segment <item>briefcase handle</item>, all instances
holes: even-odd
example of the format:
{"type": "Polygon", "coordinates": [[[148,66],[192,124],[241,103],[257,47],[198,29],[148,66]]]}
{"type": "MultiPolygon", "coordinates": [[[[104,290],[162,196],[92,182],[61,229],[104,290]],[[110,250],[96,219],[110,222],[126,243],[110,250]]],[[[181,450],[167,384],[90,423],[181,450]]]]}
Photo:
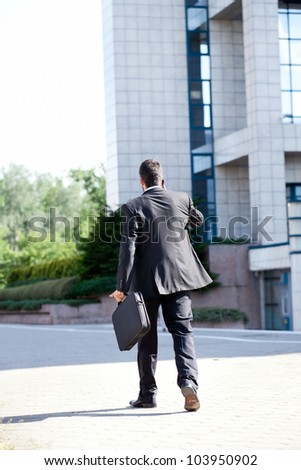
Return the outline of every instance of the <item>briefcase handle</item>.
{"type": "Polygon", "coordinates": [[[122,302],[126,299],[127,295],[126,293],[125,296],[123,300],[118,302],[118,307],[121,303],[122,305],[122,302]]]}

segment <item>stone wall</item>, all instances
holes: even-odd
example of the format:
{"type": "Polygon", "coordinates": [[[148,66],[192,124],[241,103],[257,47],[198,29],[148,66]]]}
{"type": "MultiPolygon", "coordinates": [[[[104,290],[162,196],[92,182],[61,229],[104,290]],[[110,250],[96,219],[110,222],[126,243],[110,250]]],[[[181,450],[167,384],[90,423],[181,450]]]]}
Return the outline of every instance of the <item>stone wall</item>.
{"type": "Polygon", "coordinates": [[[250,319],[247,328],[261,328],[260,319],[259,284],[259,280],[255,276],[248,268],[248,245],[220,244],[222,245],[209,245],[209,259],[210,271],[219,274],[218,281],[221,285],[208,291],[192,292],[192,305],[196,307],[215,306],[234,308],[244,311],[250,319]]]}
{"type": "Polygon", "coordinates": [[[64,304],[47,304],[43,305],[40,311],[31,312],[27,311],[16,311],[14,312],[0,311],[0,323],[13,323],[36,324],[76,324],[99,323],[110,323],[112,314],[118,304],[107,296],[103,296],[99,303],[87,304],[76,307],[74,307],[64,304]]]}

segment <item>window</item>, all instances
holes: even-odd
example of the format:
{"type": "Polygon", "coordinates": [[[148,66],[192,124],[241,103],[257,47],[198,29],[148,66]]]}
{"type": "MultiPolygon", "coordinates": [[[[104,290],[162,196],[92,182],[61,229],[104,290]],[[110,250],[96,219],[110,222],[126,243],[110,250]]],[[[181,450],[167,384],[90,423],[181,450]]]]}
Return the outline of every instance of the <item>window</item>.
{"type": "Polygon", "coordinates": [[[280,56],[281,78],[282,108],[283,122],[290,123],[301,123],[301,2],[287,1],[279,2],[278,24],[279,26],[279,44],[280,56]]]}
{"type": "Polygon", "coordinates": [[[190,136],[192,179],[193,198],[197,205],[203,213],[205,217],[215,216],[215,194],[214,175],[213,152],[213,140],[211,98],[211,77],[210,54],[208,13],[208,4],[207,0],[186,0],[186,20],[188,64],[189,103],[190,123],[190,136]]]}
{"type": "Polygon", "coordinates": [[[193,172],[196,177],[212,176],[212,155],[194,155],[193,160],[193,172]]]}
{"type": "Polygon", "coordinates": [[[287,201],[290,202],[301,202],[301,183],[299,184],[287,184],[286,188],[287,190],[287,201]]]}

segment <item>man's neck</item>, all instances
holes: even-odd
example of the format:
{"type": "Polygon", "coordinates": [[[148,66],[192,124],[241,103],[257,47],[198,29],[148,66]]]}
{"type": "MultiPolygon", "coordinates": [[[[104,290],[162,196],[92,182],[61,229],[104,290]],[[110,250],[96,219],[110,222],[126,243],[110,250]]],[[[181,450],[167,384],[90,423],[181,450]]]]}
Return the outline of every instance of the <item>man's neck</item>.
{"type": "Polygon", "coordinates": [[[154,188],[161,188],[161,189],[163,188],[159,185],[152,185],[154,186],[147,187],[144,189],[143,187],[144,191],[145,192],[154,188]]]}

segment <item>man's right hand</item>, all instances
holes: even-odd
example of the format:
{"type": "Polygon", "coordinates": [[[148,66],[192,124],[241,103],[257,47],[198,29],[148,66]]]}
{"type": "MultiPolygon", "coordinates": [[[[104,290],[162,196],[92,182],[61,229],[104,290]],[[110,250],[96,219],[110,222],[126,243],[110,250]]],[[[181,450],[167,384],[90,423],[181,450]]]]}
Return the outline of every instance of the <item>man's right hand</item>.
{"type": "Polygon", "coordinates": [[[118,303],[123,301],[126,296],[125,293],[117,290],[116,290],[108,297],[113,298],[118,302],[118,303]]]}

